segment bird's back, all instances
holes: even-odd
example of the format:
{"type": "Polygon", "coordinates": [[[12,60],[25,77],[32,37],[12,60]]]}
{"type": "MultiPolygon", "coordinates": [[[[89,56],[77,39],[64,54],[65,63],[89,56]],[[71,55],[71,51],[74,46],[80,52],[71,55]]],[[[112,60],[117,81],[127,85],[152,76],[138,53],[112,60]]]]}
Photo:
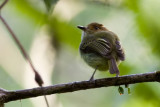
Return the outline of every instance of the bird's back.
{"type": "Polygon", "coordinates": [[[89,44],[93,43],[93,42],[98,40],[99,39],[103,39],[107,41],[109,42],[107,43],[113,44],[113,42],[115,42],[118,37],[113,33],[109,31],[102,31],[100,32],[94,33],[94,37],[92,34],[86,36],[85,34],[84,39],[83,37],[82,41],[80,45],[80,53],[85,62],[92,67],[95,68],[98,66],[98,68],[101,72],[102,71],[108,70],[108,64],[109,56],[108,58],[106,54],[106,57],[102,55],[93,48],[92,49],[90,45],[89,47],[89,44]],[[112,36],[114,37],[111,37],[112,36]]]}

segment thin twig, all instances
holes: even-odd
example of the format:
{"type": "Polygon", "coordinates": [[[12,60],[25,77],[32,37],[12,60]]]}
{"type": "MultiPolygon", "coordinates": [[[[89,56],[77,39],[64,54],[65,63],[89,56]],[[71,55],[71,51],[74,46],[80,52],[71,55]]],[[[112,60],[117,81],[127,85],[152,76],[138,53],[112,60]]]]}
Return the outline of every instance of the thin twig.
{"type": "MultiPolygon", "coordinates": [[[[10,33],[13,38],[15,41],[18,47],[18,46],[23,56],[24,56],[24,58],[28,61],[33,71],[34,71],[35,74],[35,76],[36,74],[38,75],[37,73],[39,73],[35,70],[35,67],[33,66],[31,59],[30,59],[29,55],[26,52],[22,45],[21,45],[20,41],[17,38],[2,16],[0,15],[0,18],[3,23],[7,29],[10,33]]],[[[40,81],[38,84],[39,86],[42,86],[43,83],[42,78],[41,81],[40,80],[37,80],[40,81]]],[[[38,79],[41,77],[38,77],[38,79]]],[[[40,75],[39,75],[40,76],[40,75]]],[[[37,82],[37,81],[36,81],[37,82]]]]}
{"type": "MultiPolygon", "coordinates": [[[[24,57],[29,63],[32,69],[35,74],[35,78],[37,78],[37,79],[36,83],[38,80],[38,85],[41,86],[42,86],[43,82],[42,78],[41,77],[37,71],[36,71],[35,67],[34,67],[32,62],[31,59],[27,53],[18,39],[12,30],[2,16],[0,14],[0,18],[2,22],[5,26],[15,41],[21,52],[24,57]],[[38,78],[37,76],[38,74],[38,78]]],[[[7,2],[9,0],[5,0],[0,7],[1,10],[3,8],[1,7],[5,7],[4,6],[7,2]]]]}
{"type": "Polygon", "coordinates": [[[46,95],[44,95],[44,97],[47,107],[49,107],[49,105],[46,95]]]}
{"type": "MultiPolygon", "coordinates": [[[[2,22],[5,26],[15,41],[21,52],[24,57],[28,62],[30,65],[32,69],[35,74],[35,80],[37,84],[41,87],[42,87],[43,83],[44,83],[41,76],[40,75],[36,70],[33,64],[31,59],[27,53],[18,39],[14,33],[5,20],[1,15],[0,13],[0,18],[2,22]]],[[[4,0],[4,1],[0,6],[0,12],[1,10],[4,6],[5,6],[8,1],[9,0],[4,0]]],[[[44,96],[47,106],[48,107],[49,107],[49,106],[46,96],[44,96]]]]}
{"type": "Polygon", "coordinates": [[[8,1],[9,0],[5,0],[0,6],[0,10],[3,8],[8,1]]]}
{"type": "Polygon", "coordinates": [[[22,99],[30,98],[39,96],[55,94],[62,93],[72,92],[74,91],[90,89],[103,87],[116,86],[128,84],[132,84],[146,82],[160,82],[160,71],[156,71],[158,72],[154,72],[139,74],[129,75],[117,77],[107,78],[98,79],[91,81],[85,81],[75,82],[64,84],[59,84],[51,86],[43,87],[37,87],[37,88],[21,90],[11,91],[0,90],[0,101],[4,103],[17,100],[22,99]]]}

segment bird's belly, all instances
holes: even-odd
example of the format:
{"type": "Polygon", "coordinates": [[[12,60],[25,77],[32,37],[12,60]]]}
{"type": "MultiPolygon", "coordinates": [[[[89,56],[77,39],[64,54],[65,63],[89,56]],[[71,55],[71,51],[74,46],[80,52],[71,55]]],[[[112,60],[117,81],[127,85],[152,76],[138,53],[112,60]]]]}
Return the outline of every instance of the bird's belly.
{"type": "Polygon", "coordinates": [[[105,71],[108,70],[108,60],[105,58],[99,55],[92,53],[81,53],[81,55],[85,62],[90,66],[94,68],[98,67],[96,68],[101,71],[105,71]]]}

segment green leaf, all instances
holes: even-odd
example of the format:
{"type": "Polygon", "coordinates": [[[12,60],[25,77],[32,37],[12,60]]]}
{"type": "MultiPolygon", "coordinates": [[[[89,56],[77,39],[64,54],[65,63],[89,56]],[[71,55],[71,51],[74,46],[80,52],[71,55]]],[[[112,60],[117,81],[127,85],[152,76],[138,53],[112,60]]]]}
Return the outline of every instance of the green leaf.
{"type": "Polygon", "coordinates": [[[128,90],[128,94],[131,94],[131,91],[129,87],[128,90]]]}
{"type": "Polygon", "coordinates": [[[38,24],[42,24],[46,23],[46,21],[48,17],[46,13],[45,14],[42,10],[36,9],[39,8],[34,5],[36,4],[32,4],[26,0],[15,0],[11,1],[11,6],[12,4],[18,14],[19,12],[20,14],[25,16],[26,18],[31,20],[32,22],[33,24],[33,22],[37,24],[38,22],[38,24]]]}
{"type": "Polygon", "coordinates": [[[124,94],[124,90],[120,85],[118,89],[118,90],[120,94],[120,95],[124,94]]]}

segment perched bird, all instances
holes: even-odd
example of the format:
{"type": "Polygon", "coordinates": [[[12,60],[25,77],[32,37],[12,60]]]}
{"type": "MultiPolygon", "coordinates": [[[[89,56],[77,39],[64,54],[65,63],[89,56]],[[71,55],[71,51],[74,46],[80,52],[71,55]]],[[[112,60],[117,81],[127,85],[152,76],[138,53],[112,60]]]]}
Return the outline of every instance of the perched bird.
{"type": "Polygon", "coordinates": [[[95,79],[94,78],[94,75],[96,71],[96,70],[105,71],[110,70],[108,71],[112,74],[116,74],[117,78],[119,75],[119,71],[118,66],[120,62],[125,60],[125,56],[123,48],[121,46],[120,41],[117,35],[111,31],[110,31],[101,24],[94,22],[95,23],[90,23],[87,27],[81,26],[76,26],[83,31],[82,33],[80,46],[79,48],[81,56],[88,65],[94,68],[95,68],[95,70],[90,79],[91,80],[95,79]]]}

